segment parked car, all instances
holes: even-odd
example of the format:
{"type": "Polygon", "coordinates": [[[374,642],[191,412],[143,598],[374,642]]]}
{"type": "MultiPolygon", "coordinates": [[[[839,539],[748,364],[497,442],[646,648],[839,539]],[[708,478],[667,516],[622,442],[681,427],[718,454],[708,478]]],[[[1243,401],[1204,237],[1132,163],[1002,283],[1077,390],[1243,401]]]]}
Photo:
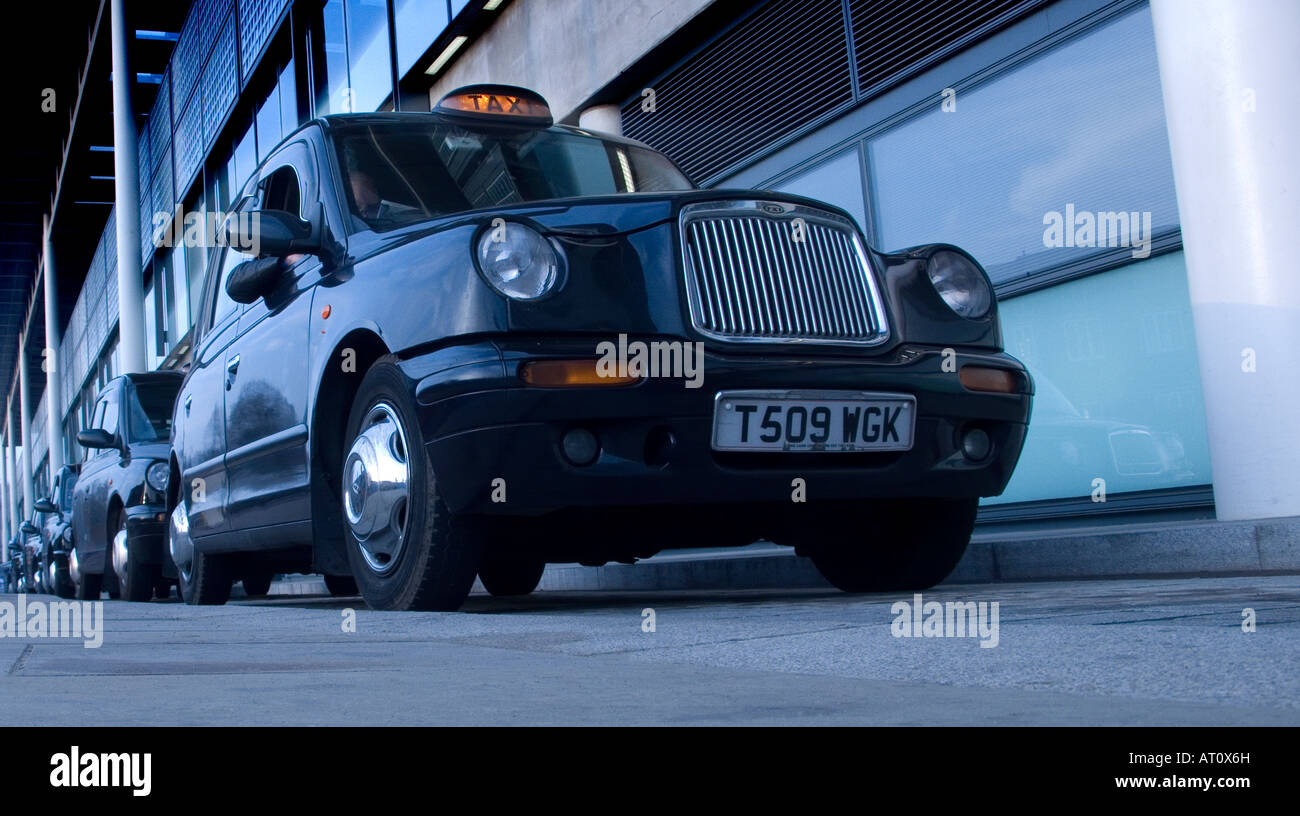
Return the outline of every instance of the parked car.
{"type": "Polygon", "coordinates": [[[368,604],[379,609],[456,609],[478,575],[494,595],[534,590],[546,562],[632,561],[667,547],[743,545],[762,537],[794,546],[844,591],[929,587],[949,574],[967,546],[979,497],[1001,493],[1021,453],[1033,384],[1021,363],[1003,352],[995,299],[986,273],[965,251],[942,243],[889,253],[873,251],[844,209],[780,192],[697,190],[666,157],[635,141],[554,124],[545,100],[524,88],[476,86],[452,91],[429,113],[343,114],[312,120],[273,150],[243,189],[207,273],[189,370],[176,406],[169,496],[170,546],[187,602],[223,603],[240,573],[311,571],[354,580],[368,604]]]}
{"type": "Polygon", "coordinates": [[[14,533],[10,538],[6,548],[7,558],[2,566],[3,578],[6,593],[26,593],[32,591],[26,559],[25,537],[20,531],[14,533]]]}
{"type": "Polygon", "coordinates": [[[39,525],[41,520],[39,512],[34,511],[30,519],[21,523],[20,528],[22,535],[23,561],[27,584],[27,591],[37,594],[49,594],[52,590],[46,585],[41,554],[42,550],[39,525]]]}
{"type": "Polygon", "coordinates": [[[40,517],[39,530],[39,563],[45,591],[63,598],[75,597],[76,586],[72,579],[70,559],[73,550],[72,511],[72,493],[76,482],[79,464],[62,467],[54,477],[51,496],[35,502],[34,507],[40,517]]]}
{"type": "Polygon", "coordinates": [[[103,591],[133,601],[146,601],[155,595],[168,596],[175,572],[166,562],[167,496],[173,404],[183,378],[180,373],[168,371],[125,375],[114,378],[99,393],[89,427],[79,432],[76,439],[87,451],[71,496],[71,517],[74,548],[70,556],[70,571],[80,599],[98,599],[103,591]]]}

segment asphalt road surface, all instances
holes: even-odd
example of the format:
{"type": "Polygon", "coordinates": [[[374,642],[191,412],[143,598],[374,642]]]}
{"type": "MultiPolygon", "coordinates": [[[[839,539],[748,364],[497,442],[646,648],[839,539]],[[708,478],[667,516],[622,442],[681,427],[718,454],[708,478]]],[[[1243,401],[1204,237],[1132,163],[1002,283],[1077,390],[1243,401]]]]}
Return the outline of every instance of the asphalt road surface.
{"type": "Polygon", "coordinates": [[[139,604],[105,601],[101,648],[86,649],[79,639],[0,638],[0,723],[15,725],[233,724],[1300,724],[1300,576],[1267,577],[952,585],[924,593],[924,601],[998,602],[997,646],[981,647],[981,637],[896,637],[894,603],[912,595],[847,596],[831,590],[756,590],[611,593],[543,592],[511,601],[475,595],[460,613],[383,613],[366,610],[361,600],[295,596],[194,608],[174,601],[139,604]],[[1243,609],[1254,609],[1256,631],[1243,632],[1243,609]]]}

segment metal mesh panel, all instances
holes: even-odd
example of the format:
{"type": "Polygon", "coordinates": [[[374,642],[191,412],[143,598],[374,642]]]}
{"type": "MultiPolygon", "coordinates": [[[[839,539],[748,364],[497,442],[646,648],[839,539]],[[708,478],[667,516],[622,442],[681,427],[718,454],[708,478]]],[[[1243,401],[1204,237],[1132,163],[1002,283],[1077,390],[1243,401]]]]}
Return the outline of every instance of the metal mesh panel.
{"type": "Polygon", "coordinates": [[[197,85],[202,58],[199,33],[200,19],[195,9],[191,9],[181,29],[180,34],[170,60],[170,74],[172,82],[171,104],[174,111],[180,111],[184,109],[197,85]]]}
{"type": "Polygon", "coordinates": [[[203,143],[206,148],[214,142],[235,104],[238,86],[235,27],[235,15],[230,15],[226,20],[215,47],[203,71],[201,96],[203,107],[203,143]]]}
{"type": "Polygon", "coordinates": [[[288,6],[288,0],[239,0],[240,76],[246,82],[271,37],[282,14],[288,6]]]}

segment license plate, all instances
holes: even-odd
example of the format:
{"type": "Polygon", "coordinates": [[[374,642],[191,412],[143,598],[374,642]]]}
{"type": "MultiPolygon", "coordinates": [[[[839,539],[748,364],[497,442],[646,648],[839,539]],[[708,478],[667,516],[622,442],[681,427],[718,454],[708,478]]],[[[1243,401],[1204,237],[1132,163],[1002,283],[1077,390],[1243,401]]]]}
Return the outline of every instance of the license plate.
{"type": "Polygon", "coordinates": [[[912,447],[915,418],[915,398],[908,394],[846,391],[722,391],[715,397],[712,448],[720,451],[847,452],[908,450],[912,447]]]}

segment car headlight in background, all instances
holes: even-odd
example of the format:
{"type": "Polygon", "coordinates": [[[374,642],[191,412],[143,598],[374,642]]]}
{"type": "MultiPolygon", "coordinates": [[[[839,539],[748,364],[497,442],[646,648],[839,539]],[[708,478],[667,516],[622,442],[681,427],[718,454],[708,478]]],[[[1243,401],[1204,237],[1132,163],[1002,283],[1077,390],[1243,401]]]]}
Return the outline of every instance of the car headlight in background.
{"type": "Polygon", "coordinates": [[[511,299],[524,301],[538,299],[549,293],[560,279],[561,264],[559,256],[550,242],[535,230],[521,223],[507,221],[493,226],[484,231],[478,242],[476,256],[482,276],[499,293],[511,299]]]}
{"type": "Polygon", "coordinates": [[[154,462],[149,466],[146,472],[146,482],[152,489],[160,493],[166,493],[169,482],[169,466],[167,462],[154,462]]]}
{"type": "Polygon", "coordinates": [[[928,276],[936,291],[953,311],[963,318],[978,319],[988,315],[993,302],[993,293],[987,278],[979,268],[966,256],[950,250],[940,250],[929,257],[926,264],[928,276]]]}

